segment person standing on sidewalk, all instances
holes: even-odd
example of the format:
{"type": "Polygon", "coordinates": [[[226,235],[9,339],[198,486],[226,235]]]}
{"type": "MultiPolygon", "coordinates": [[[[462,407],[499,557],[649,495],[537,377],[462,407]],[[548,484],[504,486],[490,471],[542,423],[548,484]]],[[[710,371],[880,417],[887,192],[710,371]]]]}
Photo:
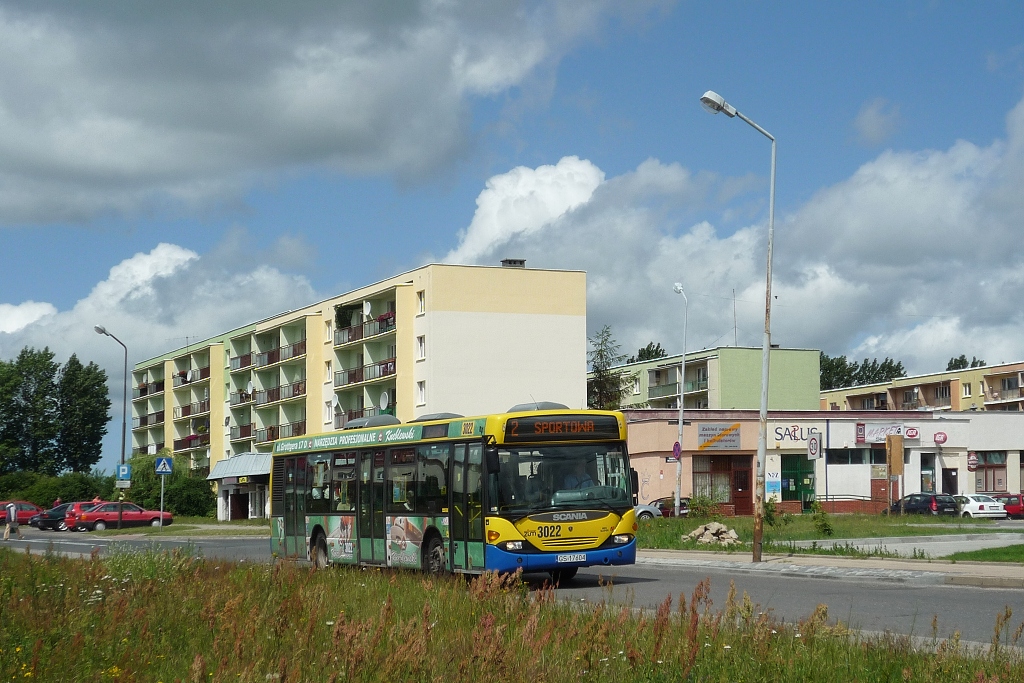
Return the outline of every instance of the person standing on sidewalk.
{"type": "Polygon", "coordinates": [[[15,531],[19,539],[24,539],[19,527],[17,515],[17,505],[13,502],[9,502],[6,508],[6,524],[4,534],[4,541],[9,540],[10,534],[13,529],[15,531]]]}

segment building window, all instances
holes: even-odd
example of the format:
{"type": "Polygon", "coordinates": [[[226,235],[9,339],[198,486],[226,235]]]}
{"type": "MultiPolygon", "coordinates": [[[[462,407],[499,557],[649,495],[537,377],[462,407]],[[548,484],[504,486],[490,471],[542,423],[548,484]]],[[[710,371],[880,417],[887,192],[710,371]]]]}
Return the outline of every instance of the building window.
{"type": "Polygon", "coordinates": [[[972,392],[971,383],[962,383],[962,397],[970,397],[972,392]]]}
{"type": "Polygon", "coordinates": [[[638,375],[633,377],[633,382],[632,395],[639,395],[641,392],[640,379],[638,375]]]}
{"type": "Polygon", "coordinates": [[[1012,391],[1018,389],[1018,379],[1014,377],[1001,378],[1001,387],[1003,391],[1012,391]]]}
{"type": "Polygon", "coordinates": [[[862,465],[871,460],[873,456],[867,448],[857,448],[855,449],[826,449],[826,463],[829,465],[862,465]]]}
{"type": "Polygon", "coordinates": [[[417,300],[417,309],[419,315],[425,313],[425,290],[420,290],[416,292],[417,300]]]}
{"type": "Polygon", "coordinates": [[[329,320],[325,322],[325,342],[333,342],[333,322],[329,320]]]}
{"type": "Polygon", "coordinates": [[[326,424],[333,422],[333,417],[334,413],[333,408],[333,401],[326,401],[324,405],[323,422],[326,424]]]}
{"type": "Polygon", "coordinates": [[[978,465],[975,475],[976,481],[975,492],[989,492],[1006,491],[1006,475],[1007,469],[1006,465],[1007,455],[1005,451],[982,451],[977,453],[978,465]]]}
{"type": "Polygon", "coordinates": [[[426,385],[425,381],[417,381],[416,385],[417,395],[417,405],[421,406],[426,404],[426,385]]]}
{"type": "Polygon", "coordinates": [[[421,335],[416,337],[417,360],[421,360],[425,359],[426,352],[425,351],[425,336],[421,335]]]}
{"type": "Polygon", "coordinates": [[[874,397],[868,397],[862,399],[862,410],[873,410],[875,407],[875,401],[874,397]]]}
{"type": "Polygon", "coordinates": [[[922,453],[920,458],[921,492],[935,493],[935,453],[922,453]]]}
{"type": "Polygon", "coordinates": [[[325,373],[324,382],[329,383],[333,382],[333,367],[332,360],[325,360],[325,373]]]}
{"type": "Polygon", "coordinates": [[[946,384],[942,384],[935,388],[935,392],[936,398],[943,399],[949,399],[951,395],[950,389],[950,385],[946,384]]]}
{"type": "Polygon", "coordinates": [[[711,498],[713,502],[729,503],[731,499],[731,470],[728,466],[722,467],[723,463],[728,464],[728,460],[724,458],[719,459],[718,467],[713,467],[711,455],[694,455],[692,459],[693,475],[693,495],[711,498]]]}

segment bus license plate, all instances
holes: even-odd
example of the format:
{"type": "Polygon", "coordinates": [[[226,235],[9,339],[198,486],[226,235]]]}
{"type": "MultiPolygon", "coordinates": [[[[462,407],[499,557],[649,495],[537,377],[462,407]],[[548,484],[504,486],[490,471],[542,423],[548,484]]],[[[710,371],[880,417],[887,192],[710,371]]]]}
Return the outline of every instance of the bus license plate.
{"type": "Polygon", "coordinates": [[[586,554],[559,554],[556,558],[556,563],[565,563],[586,562],[586,554]]]}

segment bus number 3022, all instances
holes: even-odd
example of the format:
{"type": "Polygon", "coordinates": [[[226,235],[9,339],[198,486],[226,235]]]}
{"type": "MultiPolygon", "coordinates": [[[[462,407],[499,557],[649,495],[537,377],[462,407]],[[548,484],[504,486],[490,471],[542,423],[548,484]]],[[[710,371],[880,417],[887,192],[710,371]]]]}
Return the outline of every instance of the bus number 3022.
{"type": "Polygon", "coordinates": [[[537,534],[538,538],[543,538],[560,537],[562,528],[561,525],[539,525],[537,528],[537,534]]]}

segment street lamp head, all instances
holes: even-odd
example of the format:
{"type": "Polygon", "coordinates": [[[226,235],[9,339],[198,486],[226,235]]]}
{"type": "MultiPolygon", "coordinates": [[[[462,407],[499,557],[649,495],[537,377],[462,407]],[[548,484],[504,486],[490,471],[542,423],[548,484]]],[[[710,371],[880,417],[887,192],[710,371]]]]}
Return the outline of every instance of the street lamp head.
{"type": "Polygon", "coordinates": [[[678,294],[683,294],[684,290],[682,284],[677,282],[673,286],[673,291],[678,294]]]}
{"type": "Polygon", "coordinates": [[[99,325],[95,325],[94,328],[95,332],[99,334],[106,335],[108,335],[108,333],[104,326],[99,325]]]}
{"type": "Polygon", "coordinates": [[[708,111],[714,114],[721,112],[730,117],[736,117],[736,109],[727,103],[722,96],[715,92],[708,90],[700,99],[702,106],[708,111]]]}

